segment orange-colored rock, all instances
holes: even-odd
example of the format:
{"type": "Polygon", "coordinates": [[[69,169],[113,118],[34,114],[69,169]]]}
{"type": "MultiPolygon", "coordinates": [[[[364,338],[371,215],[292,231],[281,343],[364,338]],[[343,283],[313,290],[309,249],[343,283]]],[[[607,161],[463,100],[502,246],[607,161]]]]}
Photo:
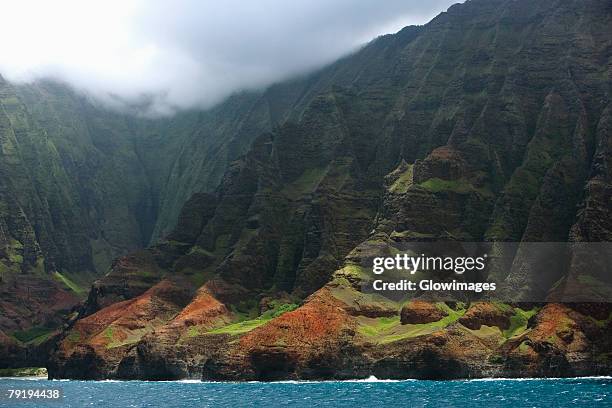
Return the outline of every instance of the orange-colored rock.
{"type": "Polygon", "coordinates": [[[482,302],[478,302],[471,305],[464,315],[459,320],[460,323],[473,330],[477,330],[481,328],[482,325],[491,326],[496,326],[503,330],[510,328],[510,318],[513,314],[513,311],[508,308],[502,308],[493,303],[482,302]]]}
{"type": "Polygon", "coordinates": [[[163,280],[139,296],[129,300],[113,304],[97,312],[78,321],[60,344],[57,357],[61,358],[64,371],[70,372],[72,366],[76,366],[75,370],[78,378],[99,378],[101,372],[114,372],[123,357],[126,350],[131,344],[135,344],[143,336],[164,325],[180,312],[190,298],[189,293],[169,280],[163,280]],[[78,369],[79,361],[84,364],[92,361],[96,361],[96,369],[93,373],[78,369]]]}
{"type": "Polygon", "coordinates": [[[551,303],[544,306],[530,324],[531,329],[517,339],[512,339],[506,344],[502,346],[502,353],[507,353],[506,369],[520,372],[522,376],[528,375],[535,376],[566,376],[581,375],[598,370],[608,372],[606,360],[598,361],[598,354],[606,353],[610,346],[610,342],[607,335],[609,328],[596,326],[591,316],[584,315],[574,310],[568,305],[551,303]],[[597,364],[601,364],[601,368],[597,368],[597,364]]]}
{"type": "Polygon", "coordinates": [[[447,316],[447,313],[438,308],[435,303],[417,300],[413,300],[402,307],[400,315],[401,323],[404,324],[423,324],[438,321],[447,316]]]}
{"type": "Polygon", "coordinates": [[[585,348],[587,340],[581,326],[580,321],[588,318],[574,311],[568,306],[561,304],[548,304],[535,316],[535,324],[532,330],[525,337],[532,345],[536,343],[540,344],[545,343],[549,344],[553,347],[567,351],[579,351],[585,348]]]}
{"type": "Polygon", "coordinates": [[[300,347],[305,352],[331,341],[339,336],[343,330],[352,330],[353,324],[349,316],[343,308],[343,303],[332,296],[328,288],[323,288],[307,299],[305,305],[291,312],[286,313],[263,326],[254,330],[241,338],[240,343],[241,347],[247,350],[255,348],[266,347],[282,344],[286,347],[300,347]]]}
{"type": "Polygon", "coordinates": [[[227,323],[231,320],[231,313],[225,305],[220,302],[205,290],[200,289],[194,298],[170,323],[171,326],[180,326],[185,327],[197,325],[208,327],[212,327],[216,325],[220,322],[227,323]]]}
{"type": "Polygon", "coordinates": [[[181,293],[182,291],[169,281],[165,280],[160,282],[139,296],[132,299],[116,303],[104,308],[99,311],[80,320],[75,324],[74,329],[79,332],[82,338],[87,338],[95,335],[107,327],[112,324],[119,327],[130,330],[142,329],[150,322],[156,320],[163,320],[173,309],[176,314],[176,307],[168,309],[167,305],[168,301],[172,302],[173,296],[177,298],[179,304],[184,303],[185,294],[181,293]]]}
{"type": "Polygon", "coordinates": [[[342,365],[339,361],[343,353],[343,345],[349,344],[355,333],[355,321],[344,309],[344,304],[333,296],[328,288],[324,287],[309,297],[303,306],[291,312],[286,313],[264,325],[244,335],[237,344],[211,359],[205,367],[204,374],[205,378],[227,379],[250,379],[269,380],[287,378],[317,378],[333,374],[335,367],[342,365]]]}

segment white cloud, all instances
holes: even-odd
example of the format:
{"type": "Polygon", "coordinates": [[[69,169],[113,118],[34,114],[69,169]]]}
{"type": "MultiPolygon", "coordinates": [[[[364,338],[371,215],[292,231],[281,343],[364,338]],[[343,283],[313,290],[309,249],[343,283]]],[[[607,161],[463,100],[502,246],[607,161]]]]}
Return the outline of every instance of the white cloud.
{"type": "Polygon", "coordinates": [[[387,0],[383,2],[372,0],[230,0],[220,1],[198,0],[108,0],[100,1],[68,0],[40,1],[32,0],[6,1],[0,0],[3,22],[0,26],[0,73],[10,81],[30,81],[46,77],[62,80],[104,101],[118,105],[142,102],[145,97],[152,101],[150,113],[170,113],[178,109],[211,106],[236,91],[260,88],[331,62],[377,35],[396,31],[406,25],[424,23],[454,2],[447,0],[387,0]]]}

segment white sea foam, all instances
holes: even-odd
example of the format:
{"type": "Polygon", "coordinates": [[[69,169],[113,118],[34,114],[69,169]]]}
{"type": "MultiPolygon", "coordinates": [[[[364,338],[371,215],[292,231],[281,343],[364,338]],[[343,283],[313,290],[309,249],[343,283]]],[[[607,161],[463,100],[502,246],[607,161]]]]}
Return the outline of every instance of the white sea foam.
{"type": "MultiPolygon", "coordinates": [[[[248,381],[244,382],[238,381],[209,381],[194,379],[190,379],[159,381],[131,380],[119,380],[115,379],[97,380],[84,380],[56,379],[50,380],[44,377],[0,377],[0,381],[5,380],[36,381],[71,382],[97,382],[108,383],[131,382],[149,382],[154,383],[158,382],[171,383],[216,384],[222,383],[241,384],[308,384],[331,383],[383,383],[406,382],[415,382],[421,380],[415,379],[380,379],[371,374],[368,378],[360,379],[336,380],[292,380],[270,381],[248,381]]],[[[612,376],[583,376],[581,377],[540,377],[518,378],[489,378],[457,379],[451,381],[464,382],[486,382],[509,381],[521,382],[522,381],[547,381],[570,380],[612,380],[612,376]]]]}
{"type": "Polygon", "coordinates": [[[361,382],[369,383],[378,382],[376,383],[385,382],[392,382],[411,381],[415,381],[417,380],[409,379],[404,380],[390,379],[379,379],[375,376],[371,374],[368,378],[364,379],[357,379],[347,380],[343,382],[354,382],[363,383],[361,382]]]}
{"type": "Polygon", "coordinates": [[[553,381],[562,380],[578,380],[582,379],[589,380],[612,379],[612,376],[584,376],[580,377],[534,377],[512,378],[487,378],[465,379],[459,379],[456,381],[479,382],[504,381],[542,381],[555,380],[553,381]]]}

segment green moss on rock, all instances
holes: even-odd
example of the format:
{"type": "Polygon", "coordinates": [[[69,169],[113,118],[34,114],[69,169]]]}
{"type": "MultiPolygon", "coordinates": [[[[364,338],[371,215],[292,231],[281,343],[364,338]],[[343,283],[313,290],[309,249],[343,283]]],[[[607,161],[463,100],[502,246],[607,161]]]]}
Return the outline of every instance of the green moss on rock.
{"type": "Polygon", "coordinates": [[[0,369],[0,377],[47,377],[47,369],[43,367],[24,367],[22,368],[4,368],[0,369]]]}

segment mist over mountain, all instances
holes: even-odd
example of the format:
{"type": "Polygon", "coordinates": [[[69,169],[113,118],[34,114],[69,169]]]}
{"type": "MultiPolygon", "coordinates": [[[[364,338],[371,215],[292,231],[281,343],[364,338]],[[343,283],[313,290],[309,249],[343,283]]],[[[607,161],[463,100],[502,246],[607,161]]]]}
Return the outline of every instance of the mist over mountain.
{"type": "Polygon", "coordinates": [[[132,0],[86,3],[64,0],[51,3],[32,1],[15,2],[2,6],[6,22],[0,28],[1,36],[12,39],[0,45],[0,73],[10,81],[30,81],[43,78],[53,78],[67,83],[112,107],[149,115],[163,115],[189,108],[209,108],[235,92],[260,89],[293,76],[307,73],[357,49],[378,35],[394,32],[407,25],[424,23],[454,2],[450,0],[438,0],[426,2],[390,0],[382,8],[376,1],[291,1],[265,0],[254,3],[183,0],[177,2],[132,0]]]}

